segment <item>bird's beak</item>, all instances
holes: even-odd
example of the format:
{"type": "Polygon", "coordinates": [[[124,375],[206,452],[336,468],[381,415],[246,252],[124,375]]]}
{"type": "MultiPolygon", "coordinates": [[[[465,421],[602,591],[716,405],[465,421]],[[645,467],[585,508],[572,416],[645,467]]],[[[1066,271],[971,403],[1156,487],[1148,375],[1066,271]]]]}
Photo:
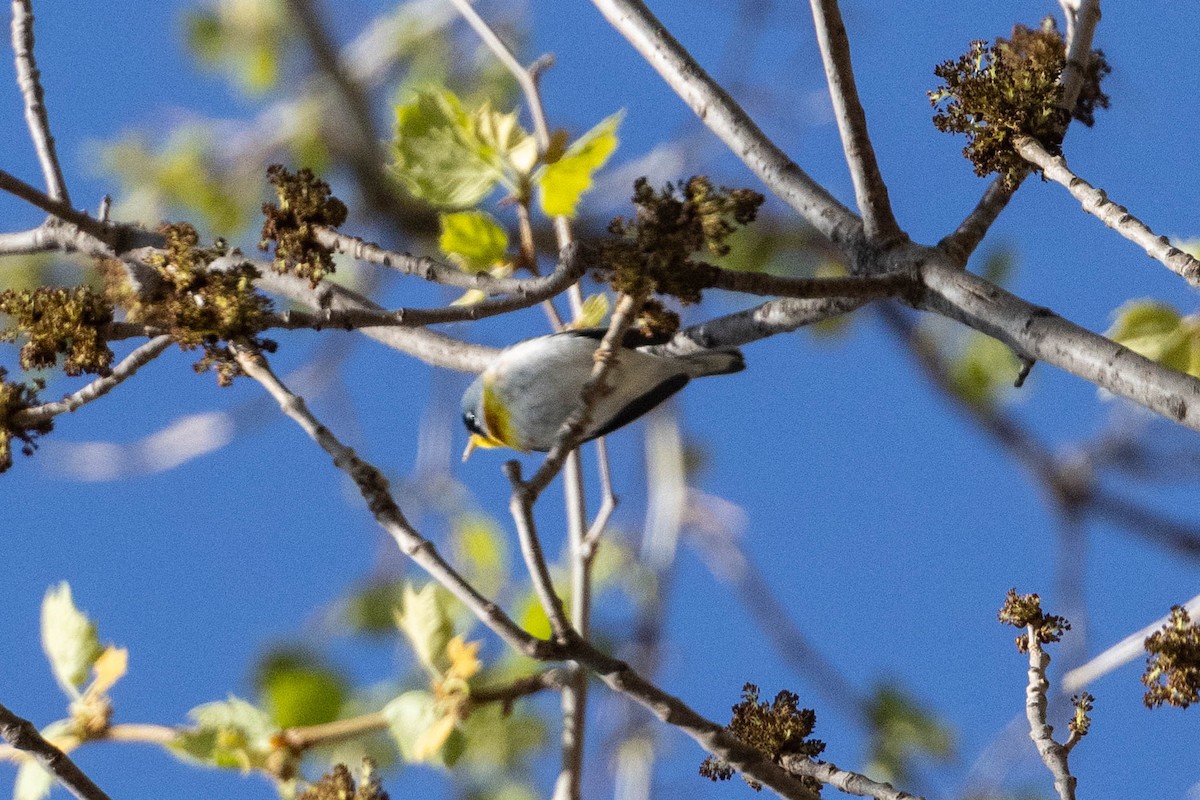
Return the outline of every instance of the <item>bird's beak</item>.
{"type": "Polygon", "coordinates": [[[473,451],[477,448],[494,448],[500,446],[499,442],[475,433],[470,438],[462,456],[462,461],[465,463],[473,451]]]}

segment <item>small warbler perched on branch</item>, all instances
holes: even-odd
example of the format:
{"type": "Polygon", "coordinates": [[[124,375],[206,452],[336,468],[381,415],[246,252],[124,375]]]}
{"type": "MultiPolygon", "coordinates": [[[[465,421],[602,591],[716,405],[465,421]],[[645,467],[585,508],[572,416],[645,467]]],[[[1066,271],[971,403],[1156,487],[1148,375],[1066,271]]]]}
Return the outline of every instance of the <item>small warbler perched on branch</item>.
{"type": "MultiPolygon", "coordinates": [[[[471,436],[463,457],[464,462],[476,447],[491,448],[503,446],[526,452],[551,450],[565,421],[580,406],[582,390],[592,375],[596,351],[607,331],[603,327],[564,331],[523,341],[503,350],[467,389],[462,398],[463,421],[471,436]]],[[[733,373],[744,369],[743,357],[736,348],[709,350],[681,356],[656,355],[645,348],[655,343],[633,330],[625,338],[606,380],[613,390],[595,402],[584,441],[603,436],[635,420],[681,389],[691,378],[733,373]]]]}

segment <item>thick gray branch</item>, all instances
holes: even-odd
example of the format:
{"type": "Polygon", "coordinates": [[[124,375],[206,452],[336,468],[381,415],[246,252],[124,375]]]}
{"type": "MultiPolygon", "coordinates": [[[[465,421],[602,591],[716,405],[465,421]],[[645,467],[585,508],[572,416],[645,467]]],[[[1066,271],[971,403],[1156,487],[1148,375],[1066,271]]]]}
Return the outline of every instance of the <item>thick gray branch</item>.
{"type": "Polygon", "coordinates": [[[1072,323],[1046,308],[1034,305],[983,279],[958,269],[943,259],[927,262],[922,268],[923,281],[929,293],[920,306],[959,321],[1008,344],[1020,355],[1055,366],[1200,432],[1200,380],[1157,364],[1110,340],[1072,323]]]}

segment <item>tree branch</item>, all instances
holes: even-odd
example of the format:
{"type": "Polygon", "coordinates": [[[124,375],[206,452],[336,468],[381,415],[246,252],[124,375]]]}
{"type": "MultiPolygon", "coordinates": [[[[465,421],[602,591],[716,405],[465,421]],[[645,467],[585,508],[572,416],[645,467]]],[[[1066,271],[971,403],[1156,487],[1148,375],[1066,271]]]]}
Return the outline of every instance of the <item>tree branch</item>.
{"type": "Polygon", "coordinates": [[[868,240],[882,247],[906,238],[896,221],[889,202],[887,188],[879,169],[867,128],[866,116],[858,95],[854,79],[849,43],[837,0],[810,0],[818,40],[835,115],[864,228],[868,240]]]}
{"type": "Polygon", "coordinates": [[[1030,735],[1045,765],[1053,776],[1055,788],[1061,800],[1075,800],[1076,778],[1071,775],[1068,764],[1068,750],[1052,739],[1052,728],[1047,723],[1047,692],[1049,685],[1045,671],[1051,660],[1038,638],[1039,630],[1033,625],[1028,625],[1027,630],[1029,664],[1026,697],[1026,715],[1030,730],[1030,735]]]}
{"type": "Polygon", "coordinates": [[[943,257],[936,257],[921,266],[923,283],[929,291],[919,306],[961,322],[1006,343],[1021,356],[1051,364],[1167,417],[1191,429],[1200,431],[1200,380],[1157,364],[1106,338],[1073,324],[1046,308],[1033,305],[983,279],[954,267],[943,257]]]}
{"type": "Polygon", "coordinates": [[[415,327],[441,323],[481,319],[533,306],[561,292],[576,283],[586,270],[586,262],[577,247],[571,246],[564,251],[556,269],[546,276],[515,280],[493,278],[485,273],[472,276],[460,272],[464,277],[473,278],[478,287],[485,291],[495,291],[498,286],[511,292],[507,297],[469,304],[427,309],[376,310],[369,308],[325,309],[315,312],[286,312],[278,317],[277,325],[284,328],[333,327],[355,328],[389,325],[415,327]]]}
{"type": "MultiPolygon", "coordinates": [[[[1062,691],[1066,694],[1074,693],[1103,676],[1136,659],[1145,657],[1145,639],[1164,626],[1170,619],[1170,615],[1165,615],[1158,620],[1131,634],[1102,652],[1086,663],[1064,674],[1062,678],[1062,691]]],[[[1200,594],[1181,604],[1193,618],[1200,615],[1200,594]]]]}
{"type": "Polygon", "coordinates": [[[530,636],[493,603],[484,598],[439,556],[433,545],[413,530],[388,493],[387,483],[377,469],[358,458],[353,451],[341,444],[307,409],[302,399],[290,392],[271,371],[261,355],[242,352],[237,356],[243,369],[262,384],[279,403],[282,410],[332,457],[335,465],[353,478],[377,521],[396,540],[401,550],[461,600],[474,614],[515,650],[538,660],[569,659],[583,664],[614,690],[632,698],[665,723],[676,726],[717,757],[791,800],[818,800],[817,796],[763,753],[747,746],[719,725],[701,716],[680,700],[651,684],[621,661],[599,651],[577,636],[564,646],[530,636]]]}
{"type": "Polygon", "coordinates": [[[993,180],[976,206],[951,234],[944,237],[937,245],[957,266],[964,269],[970,256],[982,241],[990,228],[1005,208],[1019,187],[1021,181],[1015,181],[1015,185],[1011,185],[1002,177],[998,177],[993,180]]]}
{"type": "Polygon", "coordinates": [[[332,457],[334,465],[354,481],[376,520],[393,538],[401,550],[447,589],[503,640],[517,651],[533,658],[542,659],[557,657],[557,649],[552,643],[533,637],[509,617],[493,602],[484,597],[442,558],[433,544],[414,529],[391,496],[388,482],[374,466],[360,459],[352,449],[344,445],[310,413],[302,398],[292,393],[274,374],[262,355],[241,350],[237,354],[238,363],[247,374],[259,382],[279,404],[282,411],[302,428],[307,435],[332,457]]]}
{"type": "Polygon", "coordinates": [[[43,737],[32,723],[18,716],[0,703],[0,736],[14,748],[30,755],[79,800],[110,800],[109,796],[98,786],[60,749],[43,737]]]}
{"type": "Polygon", "coordinates": [[[51,132],[46,108],[44,104],[44,94],[34,54],[34,38],[32,4],[31,0],[12,0],[13,19],[11,25],[11,39],[14,51],[17,82],[24,99],[26,121],[44,177],[47,193],[54,199],[70,206],[70,200],[51,132]]]}
{"type": "Polygon", "coordinates": [[[713,80],[640,0],[592,0],[606,18],[634,47],[693,111],[767,186],[821,233],[836,244],[850,244],[862,237],[862,222],[856,215],[840,203],[780,150],[759,128],[722,87],[713,80]]]}
{"type": "Polygon", "coordinates": [[[769,301],[755,307],[710,320],[682,329],[666,344],[651,348],[652,352],[667,355],[685,355],[708,349],[739,346],[810,325],[854,311],[864,305],[864,300],[840,298],[812,300],[787,298],[769,301]]]}
{"type": "Polygon", "coordinates": [[[1200,261],[1173,246],[1166,237],[1157,235],[1124,207],[1109,200],[1106,194],[1072,172],[1062,156],[1052,156],[1035,140],[1029,137],[1020,137],[1014,142],[1016,151],[1026,160],[1040,169],[1045,177],[1062,185],[1080,202],[1083,210],[1097,217],[1107,226],[1144,249],[1147,254],[1187,281],[1194,288],[1200,289],[1200,261]]]}
{"type": "MultiPolygon", "coordinates": [[[[471,373],[481,372],[500,351],[496,349],[468,343],[424,328],[401,328],[392,326],[359,328],[359,332],[392,348],[413,356],[431,365],[471,373]]],[[[377,304],[346,288],[326,282],[313,289],[307,279],[267,272],[255,283],[265,290],[317,310],[326,309],[336,312],[346,310],[381,310],[377,304]]]]}
{"type": "MultiPolygon", "coordinates": [[[[479,290],[489,295],[508,294],[528,295],[548,277],[528,279],[516,278],[497,278],[485,272],[468,272],[430,258],[387,250],[374,243],[343,234],[329,228],[321,227],[314,232],[319,243],[335,252],[347,255],[357,260],[388,267],[405,274],[416,276],[431,282],[458,288],[479,290]]],[[[588,268],[588,261],[594,260],[594,255],[578,244],[570,244],[559,251],[558,268],[562,269],[569,264],[578,277],[588,268]]]]}
{"type": "Polygon", "coordinates": [[[66,396],[61,400],[23,409],[12,416],[11,422],[19,427],[31,427],[63,413],[72,412],[84,405],[106,394],[119,384],[131,377],[143,366],[161,354],[173,341],[170,336],[161,335],[138,347],[122,360],[112,371],[110,375],[97,379],[75,392],[66,396]]]}
{"type": "Polygon", "coordinates": [[[560,470],[568,454],[579,446],[591,421],[591,413],[596,402],[611,391],[605,380],[613,364],[619,359],[620,341],[633,322],[641,306],[641,300],[622,294],[612,315],[608,330],[595,352],[595,365],[588,381],[583,387],[580,405],[564,423],[558,434],[557,441],[535,474],[527,481],[522,481],[513,491],[527,495],[531,505],[560,470]]]}
{"type": "Polygon", "coordinates": [[[833,787],[844,793],[859,796],[876,798],[876,800],[924,800],[919,796],[895,789],[891,784],[874,781],[864,775],[839,769],[835,764],[792,755],[784,758],[783,767],[793,774],[811,778],[833,787]]]}

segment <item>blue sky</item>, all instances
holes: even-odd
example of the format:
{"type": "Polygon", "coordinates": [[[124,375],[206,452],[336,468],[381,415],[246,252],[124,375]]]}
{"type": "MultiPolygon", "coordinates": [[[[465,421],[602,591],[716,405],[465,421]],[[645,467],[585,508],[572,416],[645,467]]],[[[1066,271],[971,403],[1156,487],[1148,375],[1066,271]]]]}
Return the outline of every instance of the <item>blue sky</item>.
{"type": "MultiPolygon", "coordinates": [[[[1022,709],[1026,667],[994,616],[1008,587],[1038,592],[1056,610],[1055,515],[1026,473],[924,381],[905,352],[868,309],[837,339],[819,339],[804,331],[749,345],[745,373],[695,383],[676,403],[686,433],[709,450],[700,487],[741,507],[746,515],[745,548],[814,645],[863,691],[882,679],[898,680],[958,731],[957,761],[921,774],[930,797],[955,797],[980,753],[1022,709]]],[[[224,390],[190,370],[194,355],[171,351],[110,396],[58,421],[43,451],[0,478],[6,520],[1,537],[0,702],[42,724],[62,716],[63,703],[39,651],[38,606],[48,585],[67,579],[108,640],[131,648],[131,672],[115,692],[118,720],[176,723],[196,704],[248,691],[249,666],[266,645],[295,637],[320,641],[319,612],[380,563],[387,544],[348,483],[294,425],[276,414],[249,380],[224,390]],[[56,443],[138,441],[184,417],[224,411],[234,428],[229,445],[168,471],[102,483],[74,482],[54,468],[56,443]]],[[[134,127],[152,129],[193,113],[219,118],[248,118],[256,107],[195,66],[180,48],[182,3],[38,4],[37,50],[52,122],[75,204],[92,208],[115,184],[95,170],[93,143],[134,127]]],[[[962,51],[969,40],[1006,35],[1015,21],[1033,25],[1058,4],[970,2],[844,3],[862,101],[899,221],[917,241],[934,242],[956,225],[986,186],[958,155],[963,143],[934,131],[926,98],[935,64],[962,51]]],[[[1105,86],[1113,102],[1093,130],[1073,127],[1065,147],[1072,166],[1162,234],[1195,237],[1199,187],[1192,132],[1200,128],[1200,72],[1189,58],[1200,10],[1189,4],[1108,4],[1096,40],[1115,69],[1105,86]]],[[[558,62],[543,84],[551,121],[580,133],[618,108],[628,109],[614,170],[682,133],[695,138],[677,178],[707,171],[729,185],[758,186],[586,2],[531,2],[529,57],[553,51],[558,62]]],[[[797,162],[847,204],[853,202],[807,13],[795,4],[770,4],[763,34],[752,49],[733,21],[738,2],[653,2],[670,29],[719,77],[738,77],[734,94],[797,162]]],[[[1182,282],[1082,211],[1060,186],[1031,179],[993,230],[981,252],[1004,246],[1017,254],[1015,292],[1093,330],[1104,330],[1124,300],[1153,296],[1191,313],[1194,297],[1182,282]]],[[[670,643],[658,682],[711,717],[724,720],[744,681],[757,682],[767,695],[789,687],[815,708],[829,759],[850,769],[861,764],[864,738],[765,644],[757,624],[685,546],[666,607],[670,643]]],[[[466,378],[437,371],[367,341],[302,332],[281,336],[280,374],[311,360],[325,338],[348,344],[343,380],[316,400],[314,410],[366,457],[397,479],[412,470],[425,399],[455,398],[466,378]]],[[[1098,681],[1094,730],[1071,756],[1083,796],[1103,797],[1135,776],[1146,797],[1193,798],[1200,794],[1195,722],[1187,712],[1143,709],[1136,664],[1098,681]]],[[[1094,654],[1198,593],[1197,566],[1103,524],[1091,523],[1086,545],[1087,651],[1094,654]]],[[[147,747],[89,746],[79,761],[114,796],[272,796],[266,782],[186,767],[147,747]]],[[[1120,407],[1083,382],[1040,364],[1009,410],[1055,447],[1066,449],[1103,431],[1120,407]]],[[[703,783],[693,773],[702,753],[680,734],[661,732],[667,746],[655,776],[661,796],[728,797],[744,787],[703,783]]],[[[38,176],[8,60],[0,60],[0,167],[35,182],[38,176]]],[[[620,529],[633,533],[643,521],[642,425],[614,435],[620,529]]],[[[506,520],[507,487],[494,452],[451,468],[489,514],[506,520]]],[[[1115,484],[1180,519],[1200,518],[1193,475],[1167,487],[1115,484]]],[[[530,315],[450,332],[495,346],[541,332],[540,316],[530,315]]],[[[396,654],[338,644],[338,662],[365,682],[385,678],[396,654]]],[[[1050,795],[1050,782],[1026,738],[1017,736],[1022,755],[1011,782],[1050,795]]],[[[338,30],[354,31],[383,5],[358,0],[338,5],[338,30]]],[[[12,199],[0,198],[4,231],[35,225],[40,216],[12,199]]],[[[747,306],[747,299],[715,294],[687,318],[699,320],[747,306]]],[[[542,525],[552,553],[559,545],[556,493],[543,500],[542,525]]],[[[1194,448],[1194,434],[1155,423],[1149,434],[1194,448]]],[[[597,749],[588,763],[595,789],[607,784],[608,761],[597,749]]],[[[454,426],[448,451],[459,452],[465,435],[454,426]]],[[[402,776],[389,785],[399,797],[409,785],[402,776]]]]}

